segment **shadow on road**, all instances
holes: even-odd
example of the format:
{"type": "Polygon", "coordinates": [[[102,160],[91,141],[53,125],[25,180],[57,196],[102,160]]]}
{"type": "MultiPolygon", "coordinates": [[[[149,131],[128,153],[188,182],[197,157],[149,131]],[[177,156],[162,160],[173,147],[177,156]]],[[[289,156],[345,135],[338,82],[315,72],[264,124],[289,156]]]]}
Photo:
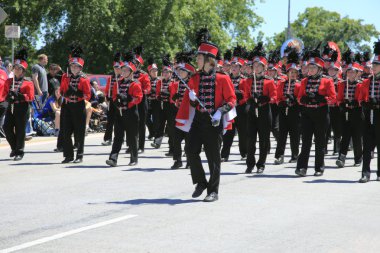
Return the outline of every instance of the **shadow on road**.
{"type": "Polygon", "coordinates": [[[154,204],[175,205],[182,204],[186,204],[191,203],[200,202],[203,200],[189,199],[172,199],[163,198],[159,199],[135,199],[123,201],[119,201],[105,202],[108,204],[112,204],[131,205],[135,205],[154,204]]]}
{"type": "Polygon", "coordinates": [[[295,175],[274,175],[260,174],[256,174],[258,173],[254,174],[246,177],[251,178],[299,178],[299,176],[295,175]]]}
{"type": "Polygon", "coordinates": [[[62,163],[59,162],[55,163],[49,162],[40,162],[32,163],[34,162],[30,162],[26,163],[21,163],[9,164],[12,166],[19,166],[34,165],[57,165],[62,163]]]}
{"type": "Polygon", "coordinates": [[[358,181],[356,180],[332,180],[320,179],[316,179],[318,180],[307,181],[303,181],[303,183],[330,183],[343,184],[347,184],[358,183],[358,181]]]}
{"type": "Polygon", "coordinates": [[[174,171],[170,169],[160,168],[132,168],[130,169],[126,169],[121,171],[133,171],[148,172],[163,171],[174,171]]]}

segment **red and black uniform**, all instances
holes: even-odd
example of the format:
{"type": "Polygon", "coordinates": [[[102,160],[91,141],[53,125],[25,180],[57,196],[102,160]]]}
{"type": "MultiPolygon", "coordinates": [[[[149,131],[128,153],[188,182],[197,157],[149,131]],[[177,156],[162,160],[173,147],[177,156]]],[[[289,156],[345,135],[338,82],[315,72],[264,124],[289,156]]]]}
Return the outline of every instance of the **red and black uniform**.
{"type": "Polygon", "coordinates": [[[221,157],[228,161],[230,151],[237,128],[239,139],[239,151],[242,158],[246,158],[247,154],[247,114],[245,110],[244,95],[244,91],[241,90],[241,84],[244,79],[242,75],[235,77],[231,75],[230,77],[234,87],[235,93],[237,100],[237,104],[236,109],[237,115],[234,119],[234,122],[232,126],[232,129],[227,131],[223,136],[223,147],[221,151],[221,157]]]}
{"type": "Polygon", "coordinates": [[[312,137],[315,136],[315,171],[318,172],[323,173],[324,169],[324,151],[326,139],[326,134],[328,123],[328,104],[336,103],[336,93],[332,80],[321,75],[320,73],[312,77],[306,77],[301,82],[300,90],[298,94],[298,99],[302,107],[301,112],[302,142],[302,147],[297,164],[297,171],[303,169],[307,170],[308,166],[308,162],[310,155],[310,151],[312,143],[312,137]]]}
{"type": "Polygon", "coordinates": [[[186,123],[190,126],[187,147],[187,157],[191,170],[192,179],[194,184],[202,185],[207,188],[208,194],[214,193],[218,193],[220,178],[221,161],[220,152],[223,128],[223,123],[215,127],[212,124],[210,115],[213,115],[218,109],[223,113],[227,113],[232,110],[236,103],[236,96],[230,78],[226,75],[213,70],[208,73],[197,73],[190,78],[188,85],[195,93],[205,108],[201,107],[197,102],[194,102],[189,99],[189,91],[186,91],[176,119],[178,128],[186,123]],[[208,162],[210,174],[209,183],[207,180],[200,156],[203,144],[208,162]]]}
{"type": "MultiPolygon", "coordinates": [[[[364,114],[363,144],[363,155],[362,176],[364,177],[370,178],[370,165],[372,157],[371,154],[374,146],[377,147],[377,151],[379,154],[380,146],[380,74],[376,75],[369,78],[363,81],[361,92],[361,98],[364,114]]],[[[378,154],[377,159],[377,177],[380,177],[380,157],[378,154]]]]}
{"type": "MultiPolygon", "coordinates": [[[[186,154],[187,146],[187,132],[185,132],[175,127],[175,119],[179,109],[184,97],[186,91],[186,87],[181,81],[173,83],[172,84],[169,88],[170,92],[170,99],[172,106],[172,110],[173,123],[171,120],[170,122],[172,130],[171,131],[173,135],[172,137],[173,139],[173,160],[177,162],[182,162],[182,148],[181,144],[184,139],[185,141],[185,152],[186,154]]],[[[188,83],[188,78],[187,80],[183,80],[188,83]]]]}
{"type": "Polygon", "coordinates": [[[156,86],[159,79],[157,78],[154,79],[150,78],[150,87],[151,87],[150,91],[148,95],[146,95],[148,104],[147,120],[146,124],[148,128],[149,132],[149,138],[152,137],[156,137],[156,132],[159,126],[159,119],[161,107],[161,103],[157,100],[156,93],[156,86]]]}
{"type": "Polygon", "coordinates": [[[85,100],[90,100],[91,95],[89,79],[82,73],[75,76],[65,73],[62,77],[60,91],[65,100],[62,104],[61,117],[63,120],[63,154],[66,160],[74,160],[74,151],[71,137],[74,132],[74,138],[77,145],[77,152],[76,159],[83,159],[84,143],[86,127],[86,115],[85,100]]]}
{"type": "Polygon", "coordinates": [[[5,113],[8,106],[8,101],[7,103],[6,98],[3,93],[5,83],[7,79],[8,79],[7,74],[4,70],[0,69],[0,134],[2,135],[4,134],[3,130],[4,118],[5,113]]]}
{"type": "Polygon", "coordinates": [[[363,121],[364,117],[361,105],[360,104],[361,94],[361,90],[362,82],[356,80],[352,82],[347,80],[339,82],[338,86],[337,95],[337,102],[342,111],[341,110],[340,116],[341,126],[345,126],[342,129],[342,138],[340,148],[338,161],[339,159],[344,165],[351,137],[353,142],[354,158],[356,165],[360,165],[362,161],[362,139],[363,121]]]}
{"type": "MultiPolygon", "coordinates": [[[[166,123],[167,124],[169,125],[169,122],[172,118],[173,110],[171,103],[170,91],[169,87],[175,84],[175,82],[170,79],[166,80],[164,79],[160,79],[162,80],[158,80],[157,84],[156,91],[157,100],[160,102],[161,106],[161,111],[159,119],[159,126],[157,131],[156,134],[155,144],[159,147],[161,144],[163,137],[166,123]]],[[[172,135],[169,128],[168,127],[169,145],[169,153],[173,152],[173,144],[171,138],[170,138],[172,135]]]]}
{"type": "Polygon", "coordinates": [[[141,70],[136,70],[138,71],[134,72],[133,77],[140,85],[140,87],[143,93],[143,96],[141,102],[138,106],[139,118],[139,138],[138,149],[144,151],[145,146],[146,124],[147,114],[148,108],[147,95],[149,94],[151,89],[149,75],[141,70]]]}
{"type": "Polygon", "coordinates": [[[120,75],[116,76],[114,72],[107,81],[107,83],[105,89],[105,93],[107,100],[109,103],[107,114],[107,123],[105,132],[104,137],[104,141],[111,141],[112,139],[112,135],[114,126],[115,116],[115,107],[113,104],[113,98],[112,100],[113,94],[113,87],[116,86],[116,83],[120,84],[124,78],[120,75]]]}
{"type": "Polygon", "coordinates": [[[138,106],[142,100],[143,94],[141,86],[136,79],[136,81],[129,79],[124,79],[119,85],[119,87],[115,86],[113,88],[112,98],[115,112],[115,134],[111,152],[109,159],[117,163],[118,156],[121,149],[125,134],[127,137],[130,152],[130,163],[138,163],[138,149],[139,127],[139,117],[138,106]]]}
{"type": "Polygon", "coordinates": [[[5,98],[8,101],[9,105],[6,111],[4,125],[4,131],[8,142],[12,150],[13,156],[19,156],[22,158],[24,154],[25,138],[25,129],[26,123],[28,119],[29,113],[29,105],[34,99],[34,86],[32,82],[28,80],[26,80],[22,77],[18,79],[14,77],[16,79],[11,78],[7,79],[4,84],[2,92],[1,98],[5,98]]]}
{"type": "Polygon", "coordinates": [[[277,102],[279,110],[279,136],[278,140],[275,154],[275,158],[279,159],[284,156],[288,133],[290,136],[291,160],[296,160],[299,154],[300,132],[299,126],[300,118],[300,109],[297,100],[298,95],[300,87],[300,81],[296,80],[285,80],[278,83],[277,88],[277,102]]]}
{"type": "Polygon", "coordinates": [[[242,89],[244,92],[244,97],[243,102],[247,102],[247,109],[248,113],[247,124],[247,137],[248,141],[247,160],[247,168],[246,173],[251,173],[255,165],[261,173],[264,170],[270,141],[270,134],[272,122],[272,117],[270,103],[276,101],[276,92],[274,80],[264,76],[245,79],[242,84],[242,89]],[[256,150],[257,134],[259,137],[259,146],[260,152],[259,159],[256,163],[255,153],[256,155],[256,150]]]}
{"type": "MultiPolygon", "coordinates": [[[[342,134],[341,116],[342,110],[339,106],[338,103],[333,103],[328,105],[329,109],[329,124],[328,131],[333,131],[334,139],[333,154],[339,153],[340,149],[342,134]]],[[[333,78],[332,79],[336,93],[338,90],[338,83],[342,81],[344,81],[343,80],[337,77],[333,78]]],[[[327,145],[329,137],[329,133],[326,136],[326,152],[327,150],[327,145]]]]}

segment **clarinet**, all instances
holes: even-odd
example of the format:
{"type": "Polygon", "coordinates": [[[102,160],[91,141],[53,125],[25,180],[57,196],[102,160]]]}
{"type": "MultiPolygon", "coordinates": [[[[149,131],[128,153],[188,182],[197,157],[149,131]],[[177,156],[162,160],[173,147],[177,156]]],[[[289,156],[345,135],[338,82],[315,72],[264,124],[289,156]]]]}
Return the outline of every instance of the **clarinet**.
{"type": "MultiPolygon", "coordinates": [[[[346,101],[348,101],[348,92],[349,86],[348,77],[346,80],[346,97],[345,95],[346,101]]],[[[346,121],[348,121],[348,111],[346,111],[345,114],[346,121]]],[[[347,109],[347,105],[346,103],[346,107],[347,109]]]]}
{"type": "MultiPolygon", "coordinates": [[[[290,93],[290,88],[291,82],[289,77],[288,87],[287,92],[288,96],[290,93]]],[[[288,115],[288,111],[289,107],[287,106],[285,110],[286,117],[288,115]]]]}
{"type": "MultiPolygon", "coordinates": [[[[13,78],[12,87],[12,91],[14,91],[15,81],[15,75],[13,78]]],[[[14,103],[12,103],[11,106],[11,112],[13,115],[14,111],[14,103]]]]}
{"type": "MultiPolygon", "coordinates": [[[[119,88],[118,79],[116,75],[115,74],[116,86],[117,90],[117,94],[119,94],[119,88]]],[[[120,116],[122,116],[122,110],[120,107],[119,110],[120,116]]]]}
{"type": "MultiPolygon", "coordinates": [[[[257,73],[253,72],[254,82],[254,92],[256,95],[257,91],[256,78],[256,74],[257,73]]],[[[257,118],[258,116],[258,109],[257,102],[257,98],[254,98],[255,104],[255,111],[257,118]]]]}
{"type": "MultiPolygon", "coordinates": [[[[371,95],[372,99],[374,97],[374,93],[375,79],[375,75],[373,75],[373,79],[372,86],[371,95]]],[[[373,107],[370,112],[370,120],[372,126],[374,122],[374,112],[373,107]]]]}

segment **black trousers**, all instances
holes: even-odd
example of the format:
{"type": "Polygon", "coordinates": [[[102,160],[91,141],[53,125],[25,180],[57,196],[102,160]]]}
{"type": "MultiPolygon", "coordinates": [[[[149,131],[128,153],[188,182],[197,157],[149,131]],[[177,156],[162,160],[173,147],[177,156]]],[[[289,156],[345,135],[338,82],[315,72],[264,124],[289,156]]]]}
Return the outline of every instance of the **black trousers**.
{"type": "Polygon", "coordinates": [[[25,129],[26,123],[29,117],[29,105],[26,101],[21,103],[14,104],[13,114],[11,111],[11,104],[8,106],[5,117],[4,126],[4,131],[6,136],[6,140],[7,140],[12,150],[17,155],[24,156],[25,136],[25,129]]]}
{"type": "Polygon", "coordinates": [[[142,100],[140,104],[138,104],[139,125],[138,145],[138,149],[144,150],[145,146],[146,125],[146,121],[148,108],[148,103],[146,97],[144,93],[142,100]]]}
{"type": "Polygon", "coordinates": [[[175,126],[173,133],[173,160],[178,161],[182,161],[182,146],[181,144],[183,140],[185,140],[185,144],[184,148],[186,155],[187,153],[187,144],[188,140],[187,139],[188,133],[181,130],[176,127],[175,126]]]}
{"type": "Polygon", "coordinates": [[[165,128],[161,126],[161,122],[163,119],[163,102],[156,100],[152,100],[151,102],[152,114],[153,126],[154,136],[156,139],[159,138],[163,137],[163,128],[165,128]]]}
{"type": "Polygon", "coordinates": [[[167,120],[168,135],[169,139],[168,141],[169,145],[169,152],[173,152],[174,148],[174,131],[176,127],[175,126],[175,120],[178,110],[178,108],[173,104],[169,104],[169,106],[167,120]]]}
{"type": "Polygon", "coordinates": [[[103,140],[105,141],[109,141],[112,140],[112,135],[114,126],[115,116],[115,107],[113,102],[112,99],[109,103],[109,109],[107,113],[107,121],[106,128],[103,140]]]}
{"type": "Polygon", "coordinates": [[[228,158],[230,154],[230,151],[236,131],[237,130],[239,138],[239,152],[242,158],[247,156],[247,113],[245,109],[246,108],[246,104],[242,104],[244,105],[239,105],[236,107],[237,117],[235,117],[234,121],[235,121],[233,125],[231,130],[227,130],[227,131],[223,136],[223,146],[221,152],[221,157],[229,159],[228,158]]]}
{"type": "MultiPolygon", "coordinates": [[[[170,125],[172,120],[173,120],[173,116],[172,104],[171,106],[170,102],[161,102],[163,103],[162,106],[163,109],[161,110],[160,119],[159,129],[157,135],[161,137],[164,135],[165,127],[166,126],[168,131],[169,141],[168,139],[169,147],[169,152],[172,152],[173,150],[173,145],[171,137],[170,125]]],[[[174,119],[175,121],[175,116],[174,119]]]]}
{"type": "MultiPolygon", "coordinates": [[[[122,110],[122,115],[119,113],[115,113],[114,138],[112,149],[109,159],[117,161],[120,150],[124,141],[124,136],[126,135],[130,152],[130,162],[138,162],[138,155],[139,121],[140,123],[139,116],[137,106],[133,106],[133,107],[126,110],[122,110]]],[[[119,111],[115,105],[115,110],[119,111]]]]}
{"type": "Polygon", "coordinates": [[[273,103],[274,104],[270,104],[272,116],[272,121],[271,130],[274,137],[277,142],[279,138],[279,108],[277,104],[273,103]]]}
{"type": "Polygon", "coordinates": [[[279,138],[277,144],[275,155],[275,158],[279,158],[284,155],[287,139],[288,133],[290,137],[290,141],[291,153],[292,158],[297,158],[299,154],[300,134],[299,127],[300,115],[299,106],[295,105],[287,108],[283,107],[279,107],[279,138]]]}
{"type": "MultiPolygon", "coordinates": [[[[342,135],[341,118],[342,109],[338,106],[333,106],[335,107],[329,107],[329,120],[330,118],[329,124],[334,136],[334,143],[333,152],[335,153],[339,153],[340,149],[342,135]]],[[[326,138],[326,151],[327,149],[327,140],[331,137],[331,133],[329,137],[329,135],[327,131],[326,138]]]]}
{"type": "Polygon", "coordinates": [[[2,129],[4,124],[4,121],[5,117],[4,117],[8,106],[8,102],[4,101],[2,102],[0,102],[0,129],[2,129]]]}
{"type": "Polygon", "coordinates": [[[361,163],[363,154],[362,147],[362,141],[363,119],[364,115],[361,107],[357,107],[359,108],[348,109],[347,114],[348,112],[348,120],[346,117],[346,112],[342,112],[340,118],[342,127],[342,137],[340,150],[339,155],[344,154],[342,155],[347,155],[348,150],[351,138],[352,138],[355,163],[361,163]]]}
{"type": "Polygon", "coordinates": [[[371,169],[370,171],[371,155],[371,151],[373,151],[373,146],[377,147],[377,176],[380,177],[380,158],[379,154],[380,150],[380,110],[378,109],[373,111],[373,124],[371,124],[370,118],[370,110],[364,109],[364,114],[363,149],[363,158],[362,175],[370,177],[371,169]]]}
{"type": "Polygon", "coordinates": [[[312,146],[313,134],[315,137],[315,171],[323,172],[324,168],[324,151],[326,139],[327,124],[328,118],[328,107],[326,106],[315,108],[307,108],[305,107],[301,109],[302,144],[301,152],[298,159],[297,166],[297,170],[302,168],[307,169],[309,160],[311,147],[312,146]]]}
{"type": "Polygon", "coordinates": [[[82,101],[75,103],[63,103],[62,106],[64,120],[64,125],[63,134],[63,154],[65,158],[74,158],[73,142],[71,137],[74,132],[74,138],[77,145],[77,153],[76,158],[83,158],[84,146],[85,135],[86,125],[86,114],[85,103],[83,99],[82,101]]]}
{"type": "Polygon", "coordinates": [[[152,100],[147,99],[148,107],[147,111],[146,124],[147,127],[149,132],[149,137],[153,137],[155,136],[153,124],[153,119],[152,104],[152,100]]]}
{"type": "Polygon", "coordinates": [[[271,108],[269,104],[258,107],[258,115],[256,115],[256,109],[251,105],[248,111],[247,126],[247,141],[248,139],[247,148],[247,159],[246,163],[248,169],[253,169],[255,165],[258,167],[265,167],[265,164],[268,152],[268,148],[270,144],[270,135],[272,120],[271,108]],[[259,159],[256,164],[256,157],[255,159],[256,150],[257,134],[259,137],[259,149],[260,153],[259,155],[259,159]]]}
{"type": "Polygon", "coordinates": [[[220,178],[221,162],[220,151],[222,139],[222,134],[223,126],[213,127],[208,113],[203,113],[196,111],[191,128],[188,135],[188,146],[187,156],[189,165],[190,165],[193,184],[203,183],[207,184],[207,190],[208,194],[214,192],[218,193],[220,178]],[[200,156],[203,144],[205,152],[207,158],[210,174],[209,182],[207,183],[206,175],[202,163],[200,156]]]}

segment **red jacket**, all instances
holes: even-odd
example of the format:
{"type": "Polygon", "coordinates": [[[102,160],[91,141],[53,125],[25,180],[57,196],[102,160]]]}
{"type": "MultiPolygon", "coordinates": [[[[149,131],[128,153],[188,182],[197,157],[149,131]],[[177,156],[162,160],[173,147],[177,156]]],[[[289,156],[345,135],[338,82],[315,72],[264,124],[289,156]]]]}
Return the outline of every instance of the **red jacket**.
{"type": "Polygon", "coordinates": [[[360,99],[359,97],[360,102],[364,102],[362,101],[368,102],[369,98],[371,94],[372,86],[372,78],[370,79],[364,79],[362,82],[361,86],[360,99]]]}
{"type": "Polygon", "coordinates": [[[3,94],[4,86],[7,79],[8,79],[7,74],[4,70],[0,69],[0,102],[4,102],[6,97],[3,94]]]}
{"type": "MultiPolygon", "coordinates": [[[[215,110],[227,103],[233,108],[236,104],[236,97],[233,85],[228,75],[216,72],[215,81],[215,110]]],[[[189,92],[190,91],[186,90],[176,118],[178,120],[189,120],[189,109],[190,105],[189,92]]],[[[200,79],[200,75],[201,74],[197,73],[191,77],[188,83],[189,88],[193,90],[198,96],[200,79]]],[[[181,124],[177,122],[177,126],[181,124]]],[[[198,108],[199,110],[199,105],[198,108]]]]}
{"type": "MultiPolygon", "coordinates": [[[[78,90],[82,91],[83,93],[83,98],[78,98],[78,101],[80,101],[84,99],[88,101],[90,100],[91,96],[91,92],[89,79],[84,77],[81,77],[78,86],[78,90]]],[[[66,73],[64,73],[61,80],[60,91],[63,95],[66,93],[69,87],[70,80],[70,76],[69,78],[66,73]]]]}
{"type": "MultiPolygon", "coordinates": [[[[270,103],[274,103],[278,100],[276,99],[277,95],[276,93],[277,93],[274,81],[273,79],[264,79],[262,94],[264,96],[266,96],[270,98],[270,103]]],[[[244,101],[243,103],[247,102],[248,99],[252,97],[252,91],[251,91],[253,84],[253,78],[247,78],[246,80],[245,78],[241,84],[241,88],[244,92],[244,101]]]]}
{"type": "MultiPolygon", "coordinates": [[[[333,81],[332,79],[322,77],[320,81],[318,92],[320,95],[324,96],[327,101],[327,104],[332,104],[336,103],[336,93],[333,81]]],[[[308,82],[308,78],[307,77],[303,79],[302,79],[300,88],[298,94],[298,99],[300,103],[301,104],[302,104],[300,101],[303,96],[306,96],[306,87],[308,82]]],[[[324,105],[325,104],[320,104],[320,106],[324,105]]]]}
{"type": "MultiPolygon", "coordinates": [[[[338,105],[344,101],[346,97],[346,87],[347,81],[342,81],[338,83],[337,99],[337,103],[338,105]]],[[[361,97],[362,83],[360,82],[359,81],[356,85],[354,97],[358,102],[361,102],[361,97]]]]}
{"type": "MultiPolygon", "coordinates": [[[[127,107],[130,108],[134,106],[139,104],[142,100],[143,95],[141,87],[141,84],[137,82],[131,82],[128,91],[128,95],[132,97],[133,98],[132,101],[129,102],[127,107]]],[[[114,102],[117,98],[117,86],[115,85],[113,86],[112,97],[112,98],[114,102]]]]}
{"type": "MultiPolygon", "coordinates": [[[[110,86],[111,86],[111,82],[114,77],[114,75],[110,76],[107,80],[107,83],[105,89],[105,96],[108,97],[110,86]]],[[[119,75],[118,82],[120,84],[122,82],[124,77],[120,76],[119,75]]],[[[113,88],[111,91],[112,94],[113,90],[113,88]]],[[[111,93],[111,97],[113,97],[112,95],[111,93]]]]}
{"type": "MultiPolygon", "coordinates": [[[[279,81],[277,87],[277,103],[281,102],[282,101],[286,100],[286,98],[284,95],[284,85],[286,89],[288,89],[289,81],[287,80],[283,80],[285,81],[279,81]]],[[[295,99],[296,97],[297,99],[298,95],[300,88],[301,85],[299,81],[296,82],[290,85],[294,85],[294,87],[293,94],[290,95],[294,95],[295,99]]]]}
{"type": "MultiPolygon", "coordinates": [[[[34,85],[32,81],[30,81],[24,80],[21,87],[20,86],[19,92],[23,94],[26,102],[30,102],[34,100],[34,85]]],[[[12,86],[13,80],[13,78],[10,78],[5,81],[4,88],[2,93],[2,97],[6,98],[12,86]]]]}
{"type": "Polygon", "coordinates": [[[142,90],[144,94],[149,94],[151,89],[150,80],[148,73],[140,72],[140,74],[138,78],[139,84],[140,85],[142,90]]]}

